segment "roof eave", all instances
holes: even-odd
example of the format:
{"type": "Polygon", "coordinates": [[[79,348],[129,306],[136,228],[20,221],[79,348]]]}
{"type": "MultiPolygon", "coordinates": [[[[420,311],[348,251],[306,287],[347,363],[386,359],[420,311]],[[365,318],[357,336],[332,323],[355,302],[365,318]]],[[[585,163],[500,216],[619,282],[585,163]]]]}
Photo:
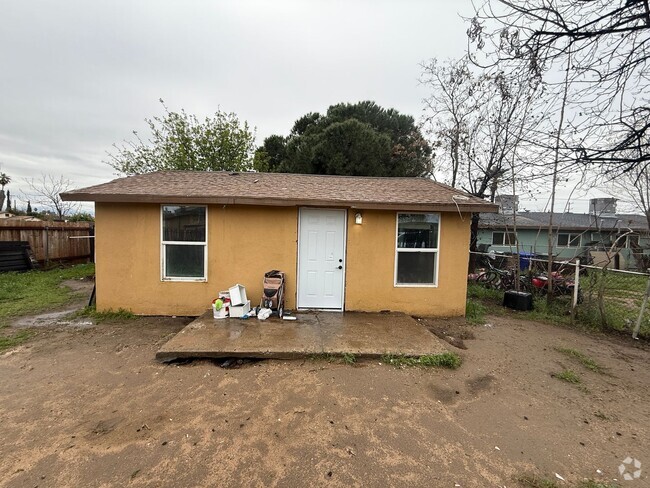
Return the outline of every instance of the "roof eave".
{"type": "Polygon", "coordinates": [[[423,204],[392,202],[379,202],[307,199],[288,199],[237,197],[214,197],[192,196],[164,195],[101,194],[81,192],[69,192],[60,194],[63,201],[89,201],[101,203],[157,203],[233,205],[270,206],[307,206],[330,207],[347,207],[360,209],[430,211],[458,211],[466,213],[474,213],[478,212],[493,213],[498,211],[498,206],[486,203],[456,203],[445,204],[439,203],[423,204]]]}

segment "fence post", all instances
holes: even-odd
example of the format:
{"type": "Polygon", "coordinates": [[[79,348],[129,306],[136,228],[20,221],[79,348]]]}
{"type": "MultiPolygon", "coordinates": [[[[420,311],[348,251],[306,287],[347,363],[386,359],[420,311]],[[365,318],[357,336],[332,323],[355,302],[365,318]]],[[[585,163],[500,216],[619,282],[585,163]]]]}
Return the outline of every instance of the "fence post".
{"type": "Polygon", "coordinates": [[[576,259],[575,267],[574,288],[573,292],[572,311],[572,315],[578,301],[579,291],[579,278],[580,262],[580,258],[576,259]]]}
{"type": "Polygon", "coordinates": [[[638,335],[640,330],[641,324],[650,293],[650,277],[649,275],[645,295],[641,307],[640,312],[635,325],[632,335],[633,339],[638,339],[638,335]]]}
{"type": "Polygon", "coordinates": [[[49,226],[46,226],[45,229],[45,268],[47,268],[49,264],[49,226]]]}

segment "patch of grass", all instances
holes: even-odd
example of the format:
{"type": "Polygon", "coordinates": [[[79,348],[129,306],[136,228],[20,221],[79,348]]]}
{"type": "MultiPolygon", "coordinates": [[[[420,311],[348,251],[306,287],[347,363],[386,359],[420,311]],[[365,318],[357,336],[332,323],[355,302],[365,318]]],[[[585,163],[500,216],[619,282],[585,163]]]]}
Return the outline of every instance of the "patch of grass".
{"type": "Polygon", "coordinates": [[[549,304],[544,296],[534,297],[534,306],[533,310],[525,312],[526,318],[533,320],[536,320],[565,325],[570,325],[571,321],[570,313],[570,302],[567,297],[554,297],[553,301],[549,304]]]}
{"type": "Polygon", "coordinates": [[[23,273],[6,273],[0,274],[0,327],[6,326],[11,318],[45,311],[63,305],[71,300],[76,293],[65,286],[59,286],[64,280],[85,278],[94,274],[95,269],[93,264],[83,264],[67,268],[44,271],[35,270],[23,273]]]}
{"type": "Polygon", "coordinates": [[[552,374],[553,377],[569,383],[576,384],[582,383],[580,377],[572,370],[567,369],[561,372],[552,374]]]}
{"type": "Polygon", "coordinates": [[[452,352],[444,352],[446,353],[426,355],[415,357],[409,357],[401,355],[385,355],[381,357],[381,361],[386,364],[397,366],[403,366],[442,367],[452,369],[457,369],[462,363],[462,359],[456,354],[452,352]]]}
{"type": "Polygon", "coordinates": [[[28,331],[24,330],[16,333],[10,336],[0,336],[0,352],[6,350],[21,344],[31,337],[32,334],[28,331]]]}
{"type": "Polygon", "coordinates": [[[620,485],[615,483],[611,483],[599,481],[589,480],[583,480],[578,484],[577,488],[620,488],[620,485]]]}
{"type": "Polygon", "coordinates": [[[604,371],[602,367],[594,360],[583,353],[575,349],[569,348],[560,348],[556,348],[556,350],[570,358],[574,359],[584,366],[586,368],[594,372],[599,373],[603,373],[604,371]]]}
{"type": "Polygon", "coordinates": [[[528,488],[559,488],[556,482],[550,479],[546,478],[542,478],[536,475],[524,475],[517,478],[517,482],[523,487],[528,488]]]}
{"type": "Polygon", "coordinates": [[[116,310],[110,309],[106,311],[97,311],[94,306],[87,306],[71,315],[73,317],[85,317],[93,319],[97,323],[108,321],[123,321],[136,319],[138,317],[129,310],[121,308],[116,310]]]}
{"type": "Polygon", "coordinates": [[[501,290],[486,288],[486,287],[476,283],[468,283],[467,292],[467,297],[481,300],[502,301],[503,299],[503,291],[501,290]]]}
{"type": "Polygon", "coordinates": [[[484,323],[484,318],[486,310],[485,306],[481,303],[474,300],[468,299],[466,303],[466,320],[471,323],[476,324],[480,324],[484,323]]]}
{"type": "Polygon", "coordinates": [[[342,360],[345,364],[352,365],[357,362],[356,361],[357,359],[355,355],[351,353],[344,353],[342,357],[342,360]]]}

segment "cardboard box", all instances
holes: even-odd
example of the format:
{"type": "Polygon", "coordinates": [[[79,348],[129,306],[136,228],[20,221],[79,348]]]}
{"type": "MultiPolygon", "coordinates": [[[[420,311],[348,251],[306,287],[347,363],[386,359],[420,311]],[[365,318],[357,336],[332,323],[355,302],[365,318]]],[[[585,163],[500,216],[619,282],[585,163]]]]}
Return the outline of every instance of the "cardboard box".
{"type": "Polygon", "coordinates": [[[231,300],[231,306],[238,306],[245,305],[248,300],[247,299],[246,291],[244,285],[237,284],[229,288],[229,292],[231,300]]]}
{"type": "Polygon", "coordinates": [[[236,318],[241,317],[247,314],[250,310],[250,300],[247,300],[245,304],[236,306],[230,306],[230,317],[232,318],[236,318]]]}

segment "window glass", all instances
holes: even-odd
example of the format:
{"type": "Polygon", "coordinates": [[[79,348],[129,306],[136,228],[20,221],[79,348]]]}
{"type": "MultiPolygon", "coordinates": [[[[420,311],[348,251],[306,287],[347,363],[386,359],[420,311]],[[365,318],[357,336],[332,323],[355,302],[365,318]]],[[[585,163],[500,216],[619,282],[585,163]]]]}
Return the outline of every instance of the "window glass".
{"type": "Polygon", "coordinates": [[[435,270],[435,252],[398,252],[397,263],[397,284],[431,284],[434,282],[435,270]]]}
{"type": "Polygon", "coordinates": [[[163,240],[170,242],[205,242],[206,232],[206,208],[197,206],[163,206],[163,240]]]}
{"type": "Polygon", "coordinates": [[[492,244],[495,245],[503,245],[504,239],[504,233],[502,232],[493,232],[492,237],[492,244]]]}
{"type": "Polygon", "coordinates": [[[575,234],[571,233],[562,233],[558,234],[557,241],[558,246],[571,247],[580,247],[581,239],[581,235],[578,233],[575,234]]]}
{"type": "Polygon", "coordinates": [[[204,246],[186,245],[178,245],[168,244],[164,246],[165,250],[165,269],[167,277],[200,278],[204,278],[204,246]]]}
{"type": "Polygon", "coordinates": [[[205,258],[206,252],[206,218],[207,210],[205,206],[163,205],[162,210],[162,244],[163,266],[162,275],[163,279],[190,280],[206,280],[205,258]]]}
{"type": "Polygon", "coordinates": [[[423,248],[436,249],[438,245],[438,238],[439,218],[439,214],[398,214],[398,231],[397,248],[423,248]]]}

